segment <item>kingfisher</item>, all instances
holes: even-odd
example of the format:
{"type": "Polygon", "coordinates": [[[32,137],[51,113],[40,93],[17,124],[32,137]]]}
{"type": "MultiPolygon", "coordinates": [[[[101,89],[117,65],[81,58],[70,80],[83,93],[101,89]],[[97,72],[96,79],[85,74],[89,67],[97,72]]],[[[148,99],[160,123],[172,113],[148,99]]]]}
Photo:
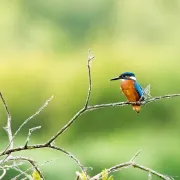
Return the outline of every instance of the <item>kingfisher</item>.
{"type": "MultiPolygon", "coordinates": [[[[122,91],[122,92],[126,97],[129,102],[139,102],[144,100],[144,96],[143,93],[144,91],[140,84],[136,81],[136,78],[134,73],[130,72],[125,72],[116,77],[111,79],[111,81],[117,80],[121,80],[120,87],[120,88],[122,91]]],[[[133,103],[132,107],[134,111],[135,110],[138,114],[140,111],[140,104],[134,105],[133,103]]]]}

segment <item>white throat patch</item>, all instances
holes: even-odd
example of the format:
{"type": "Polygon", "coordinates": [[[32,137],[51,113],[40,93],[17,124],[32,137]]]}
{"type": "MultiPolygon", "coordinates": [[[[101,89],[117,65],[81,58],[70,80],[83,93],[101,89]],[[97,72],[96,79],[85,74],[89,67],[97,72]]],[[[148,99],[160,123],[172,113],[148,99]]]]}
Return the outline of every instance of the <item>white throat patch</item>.
{"type": "Polygon", "coordinates": [[[136,77],[132,76],[129,77],[129,78],[135,81],[136,81],[136,77]]]}

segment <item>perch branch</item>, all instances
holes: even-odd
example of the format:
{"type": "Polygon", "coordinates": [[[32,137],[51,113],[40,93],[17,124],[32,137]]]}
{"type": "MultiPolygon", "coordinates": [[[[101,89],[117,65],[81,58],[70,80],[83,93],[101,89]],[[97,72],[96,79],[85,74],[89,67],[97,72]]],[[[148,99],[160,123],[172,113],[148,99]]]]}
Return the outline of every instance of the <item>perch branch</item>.
{"type": "Polygon", "coordinates": [[[144,101],[140,102],[121,102],[113,103],[101,104],[89,106],[87,107],[87,111],[99,109],[103,108],[112,107],[116,107],[130,105],[135,104],[146,105],[146,104],[154,102],[159,100],[173,98],[171,97],[176,97],[180,96],[180,94],[171,94],[167,95],[154,97],[144,101]]]}
{"type": "MultiPolygon", "coordinates": [[[[13,140],[16,136],[18,132],[22,129],[22,127],[43,110],[53,98],[53,96],[45,102],[45,104],[34,114],[24,121],[18,129],[14,134],[14,136],[12,136],[12,131],[11,134],[10,142],[9,144],[4,151],[0,153],[0,156],[8,155],[6,160],[2,163],[6,162],[12,157],[8,157],[11,153],[23,151],[27,150],[31,150],[43,148],[47,148],[56,150],[62,152],[67,155],[78,165],[81,170],[85,175],[88,180],[89,178],[85,169],[77,158],[69,152],[59,147],[52,145],[52,143],[68,129],[77,119],[79,117],[84,113],[88,111],[95,110],[103,108],[111,107],[126,106],[124,105],[138,104],[143,105],[154,102],[158,100],[170,98],[180,96],[180,94],[172,94],[163,96],[159,96],[147,99],[146,101],[136,102],[125,102],[109,103],[105,104],[89,105],[90,96],[91,96],[92,85],[91,72],[91,68],[90,64],[92,60],[95,56],[91,55],[91,51],[89,49],[88,54],[87,62],[89,86],[86,100],[84,105],[83,108],[78,111],[59,131],[46,142],[41,144],[29,145],[28,144],[31,133],[29,132],[25,145],[26,146],[22,146],[14,148],[12,147],[13,140]]],[[[121,169],[131,167],[137,168],[147,172],[151,174],[153,174],[165,180],[170,180],[170,178],[155,171],[149,168],[147,168],[138,164],[134,163],[135,158],[139,155],[140,151],[138,151],[132,159],[128,162],[117,165],[112,167],[108,169],[108,173],[110,173],[121,170],[121,169]]],[[[8,122],[9,124],[6,126],[11,127],[11,117],[9,111],[5,102],[2,94],[0,95],[7,113],[9,119],[8,122]]],[[[100,173],[90,179],[91,180],[96,180],[100,178],[101,178],[101,173],[100,173]]],[[[34,168],[38,166],[34,165],[29,161],[34,168]]],[[[27,158],[26,161],[28,161],[27,158]]],[[[8,135],[9,137],[9,132],[8,135]]],[[[3,173],[4,175],[4,170],[3,173]]]]}

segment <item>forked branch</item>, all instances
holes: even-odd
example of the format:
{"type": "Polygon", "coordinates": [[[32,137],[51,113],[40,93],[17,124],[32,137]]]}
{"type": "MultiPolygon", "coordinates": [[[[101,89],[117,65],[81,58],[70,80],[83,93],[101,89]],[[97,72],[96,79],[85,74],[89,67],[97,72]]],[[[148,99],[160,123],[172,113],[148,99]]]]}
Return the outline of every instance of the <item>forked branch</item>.
{"type": "MultiPolygon", "coordinates": [[[[44,179],[43,175],[39,169],[35,161],[26,157],[16,156],[12,156],[11,157],[12,153],[29,150],[33,150],[38,149],[47,148],[59,151],[65,154],[73,160],[78,166],[83,173],[86,179],[97,180],[101,178],[102,172],[90,178],[87,174],[84,167],[77,158],[68,151],[60,147],[53,145],[55,140],[63,134],[82,114],[88,111],[96,110],[109,107],[116,107],[129,105],[134,104],[138,104],[143,105],[164,99],[180,96],[180,94],[173,94],[149,98],[144,101],[140,102],[121,102],[101,104],[93,105],[89,105],[89,102],[91,94],[92,89],[91,66],[91,61],[95,58],[88,49],[87,67],[88,71],[88,91],[84,106],[61,128],[46,142],[41,144],[29,145],[30,136],[33,131],[41,127],[37,127],[30,129],[24,146],[16,147],[14,149],[13,145],[14,139],[23,126],[26,124],[43,110],[48,104],[52,100],[53,96],[49,99],[31,116],[24,121],[12,136],[11,123],[11,116],[6,103],[1,93],[0,92],[0,97],[4,105],[7,116],[7,124],[6,128],[9,140],[8,146],[0,153],[0,157],[3,157],[4,159],[0,161],[0,169],[2,170],[2,174],[0,175],[0,179],[5,176],[6,172],[5,166],[7,162],[14,161],[26,161],[30,163],[34,169],[38,172],[42,179],[44,179]]],[[[131,160],[125,163],[119,164],[108,169],[108,173],[112,173],[120,170],[124,168],[133,167],[149,173],[148,178],[150,179],[152,174],[153,174],[160,178],[164,180],[169,180],[172,179],[151,169],[138,164],[134,162],[135,158],[139,155],[140,151],[131,158],[131,160]]],[[[22,173],[18,176],[16,176],[16,180],[17,179],[22,173]]]]}
{"type": "MultiPolygon", "coordinates": [[[[170,177],[166,176],[155,171],[151,169],[144,166],[140,165],[136,163],[135,162],[136,157],[140,154],[141,151],[139,151],[134,155],[136,156],[132,157],[130,161],[116,165],[108,169],[107,170],[108,174],[110,174],[121,170],[127,168],[133,167],[149,173],[150,174],[152,174],[160,178],[160,179],[167,180],[173,180],[170,177]]],[[[100,180],[102,177],[102,173],[100,173],[96,175],[89,179],[92,180],[100,180]]]]}
{"type": "Polygon", "coordinates": [[[92,88],[91,70],[91,64],[90,66],[91,61],[95,58],[94,57],[92,54],[90,48],[88,51],[87,65],[88,71],[88,77],[89,85],[88,92],[85,104],[83,108],[77,112],[69,122],[62,128],[51,138],[50,139],[47,143],[48,144],[50,144],[56,139],[69,128],[76,119],[86,111],[87,111],[90,97],[92,88]]]}

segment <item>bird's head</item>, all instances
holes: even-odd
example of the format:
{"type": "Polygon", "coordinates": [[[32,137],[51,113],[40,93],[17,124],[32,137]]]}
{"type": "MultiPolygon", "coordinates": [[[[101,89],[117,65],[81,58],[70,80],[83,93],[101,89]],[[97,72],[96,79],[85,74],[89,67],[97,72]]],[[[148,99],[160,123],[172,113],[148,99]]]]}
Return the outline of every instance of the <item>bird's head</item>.
{"type": "Polygon", "coordinates": [[[121,81],[128,80],[132,80],[136,81],[136,78],[134,73],[130,72],[125,72],[121,74],[117,77],[110,79],[111,81],[116,80],[123,80],[121,81]]]}

